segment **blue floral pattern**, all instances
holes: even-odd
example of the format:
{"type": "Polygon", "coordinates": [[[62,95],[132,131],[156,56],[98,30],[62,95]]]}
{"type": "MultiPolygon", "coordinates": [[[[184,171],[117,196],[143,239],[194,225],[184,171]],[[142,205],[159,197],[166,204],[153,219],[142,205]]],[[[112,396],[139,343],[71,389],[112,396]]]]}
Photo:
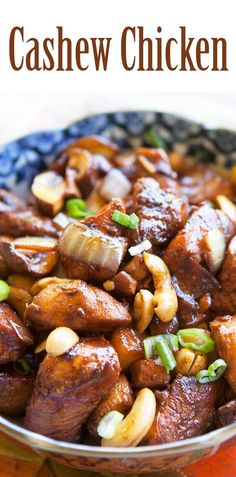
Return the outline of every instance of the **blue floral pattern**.
{"type": "Polygon", "coordinates": [[[66,146],[77,138],[87,135],[102,135],[115,142],[121,147],[125,148],[137,144],[145,144],[145,134],[148,128],[152,127],[169,150],[176,150],[184,154],[192,155],[206,162],[217,162],[227,167],[236,162],[236,133],[232,131],[221,129],[210,130],[201,125],[189,120],[171,114],[154,112],[132,111],[96,115],[80,120],[64,129],[38,132],[29,135],[12,142],[0,148],[0,186],[19,193],[24,193],[29,187],[35,174],[47,166],[66,146]]]}

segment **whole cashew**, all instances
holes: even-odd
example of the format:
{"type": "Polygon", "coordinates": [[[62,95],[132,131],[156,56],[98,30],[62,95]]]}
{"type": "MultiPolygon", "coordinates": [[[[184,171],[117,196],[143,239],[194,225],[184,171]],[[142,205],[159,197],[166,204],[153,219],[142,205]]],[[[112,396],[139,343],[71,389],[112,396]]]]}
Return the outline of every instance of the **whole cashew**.
{"type": "Polygon", "coordinates": [[[125,418],[118,426],[114,436],[110,439],[102,439],[101,444],[102,446],[115,447],[130,447],[138,445],[150,429],[155,417],[156,407],[156,401],[154,393],[149,388],[143,388],[138,394],[131,410],[125,418]]]}
{"type": "Polygon", "coordinates": [[[163,260],[159,257],[155,255],[144,252],[144,261],[146,266],[152,275],[154,284],[155,290],[153,301],[154,305],[156,305],[155,312],[159,319],[164,322],[168,322],[172,320],[176,314],[178,306],[177,296],[173,286],[171,282],[171,277],[168,269],[166,265],[163,260]]]}

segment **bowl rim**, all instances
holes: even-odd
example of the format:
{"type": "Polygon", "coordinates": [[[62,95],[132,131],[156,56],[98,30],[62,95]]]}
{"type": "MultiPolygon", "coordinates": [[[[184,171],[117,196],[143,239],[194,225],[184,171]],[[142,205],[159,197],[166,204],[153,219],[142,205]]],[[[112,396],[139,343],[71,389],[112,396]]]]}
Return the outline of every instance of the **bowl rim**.
{"type": "MultiPolygon", "coordinates": [[[[31,431],[7,418],[0,415],[0,431],[22,444],[37,450],[58,454],[62,453],[73,456],[80,456],[99,459],[120,458],[137,458],[162,456],[185,453],[187,451],[195,451],[204,448],[213,448],[218,446],[227,440],[236,436],[236,422],[231,424],[199,436],[165,444],[134,447],[105,447],[74,443],[54,439],[31,431]]],[[[24,139],[32,135],[36,135],[44,132],[65,131],[70,127],[87,119],[104,115],[114,115],[118,113],[147,114],[166,114],[190,123],[194,123],[210,131],[228,131],[236,133],[236,129],[219,127],[209,127],[204,123],[186,116],[166,111],[159,111],[151,109],[146,110],[120,109],[117,110],[84,115],[84,116],[62,128],[52,128],[35,131],[18,138],[13,139],[2,146],[4,148],[9,145],[24,139]]]]}
{"type": "Polygon", "coordinates": [[[54,439],[42,435],[31,431],[19,425],[12,422],[6,418],[0,416],[0,431],[23,444],[40,451],[52,452],[52,453],[97,458],[134,458],[151,457],[183,453],[187,451],[211,447],[212,448],[216,447],[232,437],[236,436],[236,423],[220,428],[199,436],[179,441],[164,444],[134,447],[104,447],[73,443],[54,439]]]}

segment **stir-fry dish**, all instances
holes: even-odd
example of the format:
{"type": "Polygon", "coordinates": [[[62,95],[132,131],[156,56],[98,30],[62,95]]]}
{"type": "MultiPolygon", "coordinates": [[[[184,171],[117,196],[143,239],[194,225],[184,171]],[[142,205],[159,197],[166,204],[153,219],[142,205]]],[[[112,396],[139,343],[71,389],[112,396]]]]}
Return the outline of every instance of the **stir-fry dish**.
{"type": "Polygon", "coordinates": [[[236,167],[224,172],[211,165],[205,165],[160,148],[144,147],[123,151],[106,139],[96,136],[81,138],[67,148],[48,169],[34,177],[28,203],[5,190],[0,192],[0,413],[13,417],[21,417],[29,430],[60,440],[113,447],[162,444],[193,437],[236,421],[236,204],[236,167]]]}

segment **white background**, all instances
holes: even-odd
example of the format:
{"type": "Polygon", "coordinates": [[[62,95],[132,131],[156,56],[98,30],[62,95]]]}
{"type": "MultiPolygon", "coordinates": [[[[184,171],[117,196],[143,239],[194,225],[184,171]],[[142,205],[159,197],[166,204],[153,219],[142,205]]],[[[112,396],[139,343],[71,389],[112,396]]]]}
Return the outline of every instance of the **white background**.
{"type": "Polygon", "coordinates": [[[196,1],[184,0],[116,0],[41,0],[36,2],[31,0],[9,0],[3,4],[0,19],[0,144],[34,130],[55,127],[62,127],[84,115],[95,112],[122,109],[151,109],[172,111],[210,124],[236,128],[236,88],[236,9],[235,2],[228,0],[200,0],[196,1]],[[164,33],[163,37],[178,36],[178,26],[185,25],[190,36],[201,37],[222,36],[227,39],[229,72],[125,72],[120,62],[120,33],[126,25],[143,25],[148,36],[155,37],[157,25],[161,25],[164,33]],[[63,25],[65,34],[75,40],[80,37],[107,36],[113,37],[109,60],[109,70],[105,72],[95,72],[93,68],[85,72],[15,72],[10,68],[8,51],[9,33],[14,25],[25,26],[25,39],[33,36],[40,39],[55,35],[56,25],[63,25]]]}

